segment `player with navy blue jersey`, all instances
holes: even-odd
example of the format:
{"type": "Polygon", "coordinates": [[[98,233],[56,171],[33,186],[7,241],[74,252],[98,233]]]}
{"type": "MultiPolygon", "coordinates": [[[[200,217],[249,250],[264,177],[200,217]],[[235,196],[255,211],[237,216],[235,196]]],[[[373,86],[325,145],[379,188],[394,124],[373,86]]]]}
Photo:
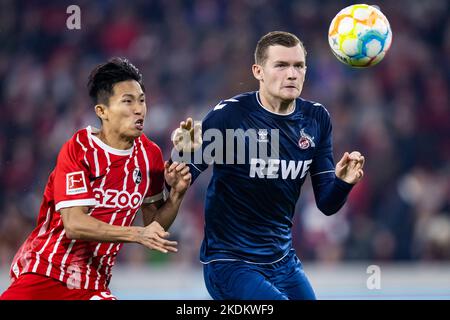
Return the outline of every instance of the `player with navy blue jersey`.
{"type": "MultiPolygon", "coordinates": [[[[220,102],[207,115],[201,125],[201,142],[197,133],[189,139],[182,139],[182,132],[194,133],[192,118],[182,123],[174,138],[174,142],[178,149],[187,150],[186,142],[202,145],[193,153],[188,153],[188,160],[193,182],[209,165],[213,165],[213,174],[206,194],[204,239],[201,248],[200,259],[203,264],[206,286],[213,299],[315,299],[315,294],[293,249],[291,228],[296,203],[307,175],[310,174],[317,206],[326,215],[334,214],[342,207],[351,189],[363,176],[364,157],[358,152],[346,153],[335,167],[332,146],[332,127],[329,112],[320,104],[300,98],[306,71],[305,57],[306,53],[302,43],[295,35],[285,32],[271,32],[259,40],[256,50],[253,74],[260,84],[259,91],[245,93],[220,102]]],[[[186,160],[186,152],[181,154],[186,160]]]]}

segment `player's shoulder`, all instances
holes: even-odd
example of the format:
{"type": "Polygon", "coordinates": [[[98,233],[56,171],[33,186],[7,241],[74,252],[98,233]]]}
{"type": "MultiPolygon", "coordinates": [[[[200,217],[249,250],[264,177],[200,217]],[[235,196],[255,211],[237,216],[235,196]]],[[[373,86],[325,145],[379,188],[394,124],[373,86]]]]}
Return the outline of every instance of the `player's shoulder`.
{"type": "Polygon", "coordinates": [[[73,149],[78,150],[88,149],[90,145],[89,142],[89,136],[91,128],[88,127],[80,129],[73,134],[72,137],[67,140],[65,144],[66,145],[73,149]]]}
{"type": "Polygon", "coordinates": [[[326,107],[322,104],[318,102],[305,99],[301,98],[297,98],[297,101],[302,105],[301,109],[304,114],[314,118],[329,118],[330,114],[326,107]]]}
{"type": "Polygon", "coordinates": [[[213,107],[212,111],[222,111],[219,113],[230,113],[232,112],[248,110],[250,106],[254,104],[255,96],[255,92],[246,92],[220,101],[213,107]]]}
{"type": "Polygon", "coordinates": [[[256,100],[254,92],[247,92],[219,101],[209,112],[206,116],[204,120],[216,126],[221,123],[227,127],[231,127],[235,124],[240,122],[245,116],[255,108],[254,105],[256,100]]]}
{"type": "Polygon", "coordinates": [[[153,141],[144,134],[143,133],[140,137],[136,138],[137,142],[141,142],[143,147],[149,152],[158,154],[162,154],[162,151],[158,144],[153,141]]]}
{"type": "Polygon", "coordinates": [[[60,149],[58,158],[67,160],[68,159],[73,159],[71,160],[79,159],[83,158],[88,149],[90,148],[88,134],[88,128],[84,128],[77,131],[67,140],[63,144],[60,149]]]}
{"type": "Polygon", "coordinates": [[[80,129],[73,134],[66,142],[66,143],[75,144],[79,144],[78,141],[82,142],[80,141],[88,140],[88,136],[90,127],[88,127],[80,129]]]}

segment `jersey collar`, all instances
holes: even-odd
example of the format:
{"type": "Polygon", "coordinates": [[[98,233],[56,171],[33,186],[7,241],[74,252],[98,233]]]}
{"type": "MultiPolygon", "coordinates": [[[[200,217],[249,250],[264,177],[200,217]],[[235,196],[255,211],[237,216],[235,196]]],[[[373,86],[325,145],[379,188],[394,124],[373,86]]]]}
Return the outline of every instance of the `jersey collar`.
{"type": "Polygon", "coordinates": [[[91,126],[88,126],[86,129],[90,138],[101,148],[106,151],[112,154],[120,156],[124,156],[131,155],[134,147],[134,144],[131,148],[124,150],[114,148],[106,144],[96,136],[92,133],[96,133],[99,132],[99,129],[91,126]]]}
{"type": "Polygon", "coordinates": [[[284,114],[277,113],[270,110],[263,106],[263,104],[261,103],[259,91],[256,91],[256,99],[260,107],[264,109],[266,111],[272,114],[279,116],[288,116],[292,115],[295,111],[297,106],[297,99],[294,100],[294,107],[292,111],[288,113],[284,114]]]}

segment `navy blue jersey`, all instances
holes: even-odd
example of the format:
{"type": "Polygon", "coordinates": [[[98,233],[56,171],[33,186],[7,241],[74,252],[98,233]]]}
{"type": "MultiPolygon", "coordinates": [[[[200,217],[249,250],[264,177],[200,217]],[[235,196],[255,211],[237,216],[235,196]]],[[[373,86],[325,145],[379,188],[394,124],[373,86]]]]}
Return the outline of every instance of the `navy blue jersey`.
{"type": "Polygon", "coordinates": [[[203,263],[219,260],[237,259],[257,263],[272,263],[284,257],[292,247],[291,227],[296,203],[307,174],[311,175],[317,206],[326,214],[333,214],[344,204],[346,197],[352,186],[335,177],[332,150],[332,129],[329,113],[322,105],[299,98],[295,102],[295,108],[291,113],[284,115],[274,113],[264,108],[260,101],[258,92],[250,92],[222,101],[208,113],[202,123],[203,137],[203,147],[196,154],[202,153],[203,157],[197,157],[190,166],[193,180],[212,163],[213,173],[207,192],[205,206],[205,229],[200,258],[203,263]],[[217,138],[218,132],[224,136],[222,143],[217,138]],[[239,150],[238,145],[239,141],[244,141],[239,150]],[[205,154],[212,154],[213,158],[205,157],[205,154]]]}

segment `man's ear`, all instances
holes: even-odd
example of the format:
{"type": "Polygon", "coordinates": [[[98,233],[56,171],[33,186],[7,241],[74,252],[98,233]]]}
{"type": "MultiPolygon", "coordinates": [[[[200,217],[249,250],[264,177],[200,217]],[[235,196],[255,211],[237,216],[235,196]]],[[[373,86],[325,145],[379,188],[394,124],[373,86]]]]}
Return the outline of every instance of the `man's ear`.
{"type": "Polygon", "coordinates": [[[263,70],[262,66],[257,64],[253,64],[252,67],[252,71],[255,78],[259,81],[263,81],[263,70]]]}
{"type": "Polygon", "coordinates": [[[103,104],[98,104],[94,107],[96,115],[103,121],[104,120],[108,120],[107,106],[103,104]]]}

